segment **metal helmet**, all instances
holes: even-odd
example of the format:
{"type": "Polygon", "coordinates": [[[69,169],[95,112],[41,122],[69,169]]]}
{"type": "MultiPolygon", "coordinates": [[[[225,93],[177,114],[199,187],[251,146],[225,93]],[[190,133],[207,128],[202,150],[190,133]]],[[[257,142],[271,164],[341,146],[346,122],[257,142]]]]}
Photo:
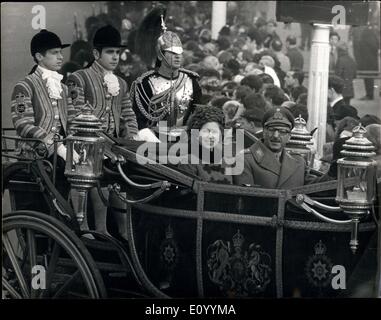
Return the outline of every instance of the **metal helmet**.
{"type": "Polygon", "coordinates": [[[181,40],[178,35],[172,31],[168,31],[164,21],[166,13],[166,8],[162,6],[156,6],[145,16],[138,29],[135,40],[136,46],[136,52],[147,65],[153,65],[155,62],[158,55],[163,55],[164,51],[172,52],[180,55],[183,51],[181,40]]]}
{"type": "Polygon", "coordinates": [[[183,53],[183,49],[181,41],[178,35],[175,33],[171,31],[166,31],[157,39],[157,44],[161,51],[168,51],[177,54],[181,54],[183,53]]]}

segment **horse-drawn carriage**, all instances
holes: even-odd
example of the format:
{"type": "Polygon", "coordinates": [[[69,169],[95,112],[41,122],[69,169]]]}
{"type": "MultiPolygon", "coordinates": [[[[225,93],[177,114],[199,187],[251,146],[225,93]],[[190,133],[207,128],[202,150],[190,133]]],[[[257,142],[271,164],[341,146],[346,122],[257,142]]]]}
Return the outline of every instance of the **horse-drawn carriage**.
{"type": "MultiPolygon", "coordinates": [[[[218,184],[205,182],[173,165],[150,162],[143,165],[139,160],[138,149],[142,142],[114,140],[111,150],[113,154],[112,165],[103,167],[103,175],[109,177],[110,187],[126,204],[128,239],[122,239],[114,230],[116,225],[110,220],[109,229],[112,236],[81,229],[76,210],[68,199],[70,184],[56,175],[57,161],[50,162],[39,156],[41,143],[35,144],[35,159],[22,159],[12,155],[10,146],[3,146],[3,195],[9,195],[11,212],[3,215],[3,296],[13,298],[118,297],[330,297],[359,295],[366,290],[368,296],[380,295],[380,234],[377,228],[379,194],[374,207],[360,222],[358,228],[352,228],[353,222],[334,204],[339,180],[309,185],[289,190],[280,190],[218,184]],[[352,234],[353,242],[359,241],[357,252],[353,254],[348,244],[352,234]]],[[[348,179],[343,183],[346,187],[355,185],[355,179],[348,179]]],[[[88,207],[90,227],[91,211],[97,209],[88,207]]]]}

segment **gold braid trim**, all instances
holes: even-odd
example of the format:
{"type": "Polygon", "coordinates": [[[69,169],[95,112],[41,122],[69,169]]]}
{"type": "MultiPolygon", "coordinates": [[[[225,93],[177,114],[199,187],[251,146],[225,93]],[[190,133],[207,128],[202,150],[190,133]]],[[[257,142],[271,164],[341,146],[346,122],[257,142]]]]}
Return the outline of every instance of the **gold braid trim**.
{"type": "MultiPolygon", "coordinates": [[[[156,110],[156,112],[160,111],[163,109],[165,109],[160,115],[155,117],[148,113],[146,109],[144,107],[141,102],[139,93],[138,84],[135,84],[135,90],[131,90],[134,92],[135,100],[140,111],[148,120],[155,122],[157,122],[161,120],[165,117],[168,112],[168,110],[165,106],[159,110],[156,110]]],[[[148,105],[148,108],[150,108],[150,105],[148,105]]]]}

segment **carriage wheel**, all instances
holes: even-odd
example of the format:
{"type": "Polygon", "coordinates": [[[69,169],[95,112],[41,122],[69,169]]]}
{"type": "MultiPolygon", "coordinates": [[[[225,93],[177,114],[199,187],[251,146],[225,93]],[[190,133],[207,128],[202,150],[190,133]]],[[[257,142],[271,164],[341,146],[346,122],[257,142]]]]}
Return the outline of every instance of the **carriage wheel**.
{"type": "Polygon", "coordinates": [[[33,211],[16,211],[3,216],[2,243],[3,256],[2,277],[3,298],[106,298],[106,292],[101,275],[88,251],[76,234],[61,222],[54,218],[42,213],[33,211]]]}

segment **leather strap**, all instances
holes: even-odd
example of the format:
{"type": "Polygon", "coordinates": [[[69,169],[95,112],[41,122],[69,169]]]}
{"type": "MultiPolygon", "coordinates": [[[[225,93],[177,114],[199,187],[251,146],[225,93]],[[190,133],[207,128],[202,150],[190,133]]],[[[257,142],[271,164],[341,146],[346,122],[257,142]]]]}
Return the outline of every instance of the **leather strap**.
{"type": "Polygon", "coordinates": [[[57,199],[58,204],[63,210],[66,213],[72,218],[72,221],[76,221],[76,217],[75,213],[73,209],[70,205],[67,200],[64,199],[52,182],[43,165],[43,160],[36,160],[35,162],[37,166],[37,169],[38,173],[42,179],[43,184],[44,184],[47,189],[53,196],[53,198],[57,199]]]}

